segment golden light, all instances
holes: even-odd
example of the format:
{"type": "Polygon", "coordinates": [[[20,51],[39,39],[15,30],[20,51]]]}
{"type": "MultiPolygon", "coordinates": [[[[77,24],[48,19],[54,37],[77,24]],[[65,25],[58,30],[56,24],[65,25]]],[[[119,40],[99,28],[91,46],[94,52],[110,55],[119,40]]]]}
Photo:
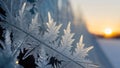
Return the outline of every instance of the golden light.
{"type": "Polygon", "coordinates": [[[17,59],[16,64],[19,64],[19,61],[17,59]]]}
{"type": "Polygon", "coordinates": [[[111,35],[112,33],[112,29],[110,28],[105,28],[104,33],[107,35],[111,35]]]}

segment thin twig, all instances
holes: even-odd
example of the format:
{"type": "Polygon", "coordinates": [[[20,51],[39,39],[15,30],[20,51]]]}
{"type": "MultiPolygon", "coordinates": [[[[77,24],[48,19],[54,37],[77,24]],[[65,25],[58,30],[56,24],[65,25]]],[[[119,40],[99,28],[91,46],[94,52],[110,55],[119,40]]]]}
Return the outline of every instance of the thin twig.
{"type": "Polygon", "coordinates": [[[26,40],[28,36],[27,34],[24,39],[20,45],[18,46],[17,47],[13,53],[12,56],[15,57],[15,56],[19,50],[26,40]]]}

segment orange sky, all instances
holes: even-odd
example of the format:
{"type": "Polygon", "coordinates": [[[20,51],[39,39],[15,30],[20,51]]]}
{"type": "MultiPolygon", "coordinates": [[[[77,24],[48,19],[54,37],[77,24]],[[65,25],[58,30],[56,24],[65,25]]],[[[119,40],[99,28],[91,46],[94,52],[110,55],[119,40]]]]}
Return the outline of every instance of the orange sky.
{"type": "Polygon", "coordinates": [[[106,27],[107,28],[111,28],[113,32],[118,33],[120,34],[120,0],[71,0],[72,2],[72,6],[74,7],[74,11],[76,11],[76,15],[80,15],[78,14],[82,12],[83,14],[84,20],[86,21],[88,30],[93,33],[96,34],[103,34],[106,27]]]}

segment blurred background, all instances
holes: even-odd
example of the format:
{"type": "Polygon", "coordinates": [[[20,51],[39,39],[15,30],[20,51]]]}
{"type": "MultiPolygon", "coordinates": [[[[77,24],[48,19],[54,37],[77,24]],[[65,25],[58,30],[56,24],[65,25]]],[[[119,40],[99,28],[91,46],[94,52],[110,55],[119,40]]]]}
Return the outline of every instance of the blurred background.
{"type": "MultiPolygon", "coordinates": [[[[120,67],[119,62],[120,64],[120,38],[119,40],[120,36],[120,3],[119,5],[120,1],[120,0],[70,0],[73,10],[75,17],[75,18],[79,18],[77,19],[73,19],[76,20],[82,20],[80,19],[81,17],[84,22],[85,26],[85,28],[83,30],[86,28],[88,32],[87,34],[84,32],[82,32],[84,36],[87,37],[87,39],[85,38],[85,41],[86,43],[91,44],[95,46],[95,51],[96,55],[93,56],[93,53],[92,56],[95,57],[99,57],[95,59],[99,59],[97,61],[98,64],[98,61],[101,65],[99,66],[103,66],[100,68],[118,68],[120,67]],[[92,36],[94,37],[91,37],[92,36]],[[89,40],[89,43],[88,42],[89,40]],[[89,39],[88,38],[89,37],[89,39]]],[[[74,20],[74,26],[75,24],[77,29],[74,30],[78,30],[78,33],[82,31],[82,30],[80,31],[79,29],[83,29],[81,28],[83,27],[79,28],[79,25],[81,25],[81,21],[77,21],[75,22],[74,20]]]]}
{"type": "MultiPolygon", "coordinates": [[[[120,22],[120,3],[119,5],[120,1],[118,0],[102,0],[98,1],[94,0],[78,0],[74,1],[70,0],[73,1],[70,3],[73,3],[74,10],[76,14],[77,15],[78,15],[82,12],[85,23],[86,21],[87,29],[88,29],[90,33],[97,35],[103,36],[104,37],[109,35],[109,37],[119,37],[120,33],[120,28],[119,30],[120,22]],[[77,5],[77,6],[74,5],[78,4],[77,5]]],[[[79,24],[78,22],[77,24],[79,24]]]]}

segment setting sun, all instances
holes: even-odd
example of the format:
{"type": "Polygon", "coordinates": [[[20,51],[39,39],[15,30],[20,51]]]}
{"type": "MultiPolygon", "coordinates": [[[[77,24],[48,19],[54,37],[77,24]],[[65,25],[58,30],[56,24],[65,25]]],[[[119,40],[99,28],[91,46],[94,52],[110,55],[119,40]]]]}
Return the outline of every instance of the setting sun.
{"type": "Polygon", "coordinates": [[[111,35],[112,33],[112,29],[110,28],[106,28],[104,31],[105,34],[107,35],[111,35]]]}

